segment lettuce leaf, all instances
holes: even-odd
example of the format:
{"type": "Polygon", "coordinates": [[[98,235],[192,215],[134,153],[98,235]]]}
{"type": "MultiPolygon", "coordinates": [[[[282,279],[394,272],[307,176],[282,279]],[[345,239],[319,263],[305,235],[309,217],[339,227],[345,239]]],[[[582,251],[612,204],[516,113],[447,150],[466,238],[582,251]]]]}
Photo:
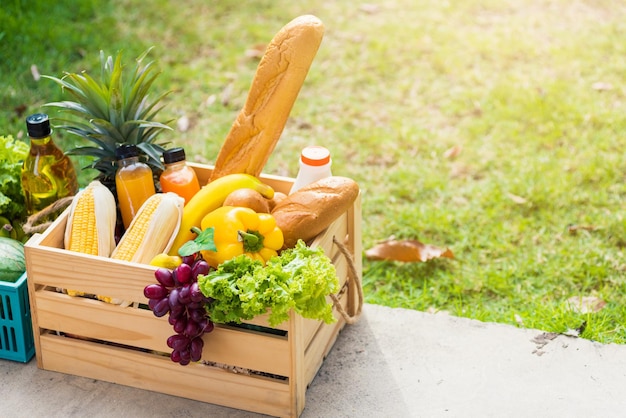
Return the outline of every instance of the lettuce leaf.
{"type": "Polygon", "coordinates": [[[21,181],[21,174],[22,162],[26,157],[30,147],[24,142],[15,140],[10,136],[0,136],[0,215],[12,220],[24,218],[26,214],[25,201],[21,181]]]}
{"type": "Polygon", "coordinates": [[[219,323],[240,322],[265,313],[269,310],[268,324],[275,326],[287,320],[291,309],[304,317],[331,323],[337,321],[332,314],[332,304],[328,302],[327,295],[338,292],[339,282],[334,265],[321,248],[310,248],[300,240],[294,248],[283,251],[280,256],[273,257],[265,265],[244,255],[238,256],[221,264],[216,270],[198,278],[198,284],[203,294],[213,300],[206,308],[213,321],[219,323]]]}
{"type": "Polygon", "coordinates": [[[312,248],[307,246],[303,241],[299,241],[294,248],[283,251],[279,257],[275,257],[269,260],[266,267],[270,275],[282,273],[289,276],[287,283],[295,311],[305,318],[318,319],[330,323],[335,321],[332,312],[332,305],[327,302],[326,296],[332,293],[337,293],[339,289],[339,283],[335,268],[331,261],[320,247],[312,248]]]}

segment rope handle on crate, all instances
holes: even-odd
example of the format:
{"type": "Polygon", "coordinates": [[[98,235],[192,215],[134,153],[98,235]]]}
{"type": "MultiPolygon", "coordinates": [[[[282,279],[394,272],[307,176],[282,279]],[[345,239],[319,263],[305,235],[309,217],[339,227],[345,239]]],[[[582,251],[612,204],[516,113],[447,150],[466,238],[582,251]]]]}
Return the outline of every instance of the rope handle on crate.
{"type": "Polygon", "coordinates": [[[338,241],[334,235],[333,237],[333,241],[347,261],[348,267],[348,279],[357,289],[358,303],[356,311],[354,315],[350,315],[342,306],[337,295],[333,294],[330,295],[333,305],[342,316],[348,325],[356,323],[361,314],[362,310],[364,296],[361,281],[357,272],[352,255],[351,255],[346,246],[338,241]]]}
{"type": "Polygon", "coordinates": [[[49,219],[49,216],[54,214],[58,211],[61,211],[71,204],[74,196],[69,196],[60,199],[38,212],[27,218],[27,222],[23,226],[24,232],[28,235],[45,231],[52,223],[53,221],[49,219]]]}

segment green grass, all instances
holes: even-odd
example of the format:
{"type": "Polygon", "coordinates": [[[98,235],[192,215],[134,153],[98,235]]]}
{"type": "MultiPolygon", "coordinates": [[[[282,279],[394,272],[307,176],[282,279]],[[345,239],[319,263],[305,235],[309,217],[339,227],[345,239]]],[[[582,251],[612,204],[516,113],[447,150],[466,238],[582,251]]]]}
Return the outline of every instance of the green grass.
{"type": "MultiPolygon", "coordinates": [[[[50,7],[44,1],[9,1],[0,12],[0,73],[0,134],[19,135],[26,114],[40,109],[41,104],[63,97],[55,84],[30,78],[30,65],[35,63],[43,74],[59,75],[62,70],[96,69],[99,49],[112,53],[123,47],[129,60],[151,45],[163,71],[157,88],[172,91],[164,117],[188,116],[193,123],[188,131],[171,133],[169,140],[184,147],[193,160],[211,163],[243,102],[258,61],[246,56],[246,50],[269,41],[281,26],[299,14],[313,13],[326,24],[325,38],[278,145],[265,172],[295,176],[295,155],[308,143],[327,144],[334,157],[333,172],[357,179],[363,191],[363,242],[365,249],[391,235],[452,248],[456,258],[417,264],[364,262],[364,285],[367,302],[432,311],[558,332],[586,325],[582,337],[603,342],[626,343],[626,281],[624,204],[626,161],[622,155],[626,144],[626,9],[620,1],[519,0],[387,1],[370,8],[355,2],[281,1],[189,1],[179,5],[163,0],[152,2],[148,9],[139,0],[76,1],[77,7],[50,7]],[[593,314],[578,314],[567,306],[568,297],[595,296],[607,302],[605,308],[593,314]],[[454,159],[444,158],[445,150],[460,145],[463,151],[454,159]],[[569,224],[594,226],[592,231],[567,232],[569,224]],[[38,25],[28,24],[36,15],[43,21],[38,25]]],[[[73,140],[63,136],[60,141],[68,147],[73,140]]]]}

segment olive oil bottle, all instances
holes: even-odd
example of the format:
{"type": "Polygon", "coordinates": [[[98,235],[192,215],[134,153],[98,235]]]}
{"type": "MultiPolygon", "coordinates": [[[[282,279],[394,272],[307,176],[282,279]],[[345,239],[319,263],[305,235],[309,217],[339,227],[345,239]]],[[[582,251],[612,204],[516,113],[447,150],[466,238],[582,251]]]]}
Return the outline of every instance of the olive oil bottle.
{"type": "Polygon", "coordinates": [[[39,113],[31,115],[26,118],[27,129],[30,140],[30,150],[23,163],[22,172],[22,185],[24,192],[27,212],[29,216],[40,211],[63,197],[75,195],[78,189],[78,183],[75,169],[72,162],[54,142],[51,136],[51,130],[49,118],[46,114],[39,113]]]}

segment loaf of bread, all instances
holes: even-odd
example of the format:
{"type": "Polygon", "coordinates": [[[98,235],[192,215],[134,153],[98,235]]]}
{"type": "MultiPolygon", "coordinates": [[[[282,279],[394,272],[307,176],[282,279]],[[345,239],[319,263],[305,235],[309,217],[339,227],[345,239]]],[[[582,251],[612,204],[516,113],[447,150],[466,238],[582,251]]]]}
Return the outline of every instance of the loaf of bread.
{"type": "Polygon", "coordinates": [[[304,15],[294,19],[282,28],[270,42],[259,64],[247,97],[246,102],[233,124],[218,154],[210,181],[230,173],[244,173],[259,176],[282,133],[283,129],[313,60],[319,48],[324,32],[324,25],[316,16],[304,15]]]}
{"type": "Polygon", "coordinates": [[[276,221],[278,227],[282,230],[284,237],[284,248],[292,248],[300,238],[307,243],[330,225],[352,206],[359,193],[359,186],[354,180],[339,176],[332,176],[305,186],[280,201],[271,212],[276,221]]]}

